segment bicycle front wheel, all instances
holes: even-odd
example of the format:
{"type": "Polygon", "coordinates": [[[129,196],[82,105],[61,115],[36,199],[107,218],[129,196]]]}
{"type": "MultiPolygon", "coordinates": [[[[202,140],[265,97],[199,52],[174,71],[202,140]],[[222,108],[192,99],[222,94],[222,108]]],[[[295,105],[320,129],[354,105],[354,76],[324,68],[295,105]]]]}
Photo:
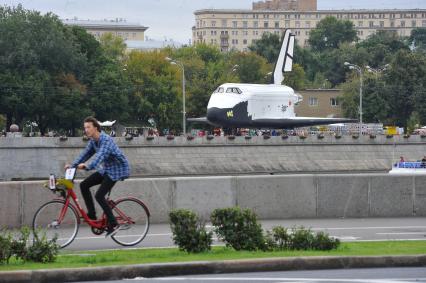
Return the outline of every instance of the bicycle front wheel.
{"type": "Polygon", "coordinates": [[[61,200],[53,200],[42,205],[37,211],[34,216],[32,226],[34,231],[41,230],[42,233],[45,233],[48,240],[56,239],[56,243],[62,248],[66,247],[73,241],[77,234],[79,226],[79,220],[78,215],[74,208],[69,205],[65,208],[65,201],[61,200]]]}
{"type": "Polygon", "coordinates": [[[148,232],[150,222],[149,221],[149,212],[147,208],[139,201],[135,199],[128,198],[117,201],[115,207],[113,208],[113,212],[117,220],[120,225],[120,229],[112,238],[115,242],[121,245],[126,246],[132,246],[137,244],[141,242],[145,237],[148,232]]]}

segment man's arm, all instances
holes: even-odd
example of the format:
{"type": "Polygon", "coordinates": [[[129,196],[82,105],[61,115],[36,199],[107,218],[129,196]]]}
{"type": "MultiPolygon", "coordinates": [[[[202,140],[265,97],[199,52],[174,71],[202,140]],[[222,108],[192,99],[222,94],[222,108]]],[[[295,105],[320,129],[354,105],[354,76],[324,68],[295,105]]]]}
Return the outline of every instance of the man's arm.
{"type": "Polygon", "coordinates": [[[87,171],[88,170],[92,170],[96,168],[101,162],[103,162],[106,157],[108,153],[111,149],[111,142],[107,140],[105,142],[101,143],[100,147],[94,158],[90,164],[86,166],[87,171]]]}
{"type": "Polygon", "coordinates": [[[78,166],[79,164],[84,162],[88,160],[95,152],[95,151],[91,142],[89,142],[85,149],[80,155],[71,165],[72,168],[74,168],[78,166]]]}

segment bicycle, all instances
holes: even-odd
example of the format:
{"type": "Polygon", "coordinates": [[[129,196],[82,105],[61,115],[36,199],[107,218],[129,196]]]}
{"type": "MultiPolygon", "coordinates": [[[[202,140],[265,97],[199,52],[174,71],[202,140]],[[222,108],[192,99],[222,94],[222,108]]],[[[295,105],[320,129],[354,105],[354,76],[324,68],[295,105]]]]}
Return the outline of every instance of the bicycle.
{"type": "MultiPolygon", "coordinates": [[[[106,231],[107,227],[107,218],[104,212],[100,219],[94,220],[90,219],[87,214],[81,207],[74,191],[74,180],[76,173],[76,168],[66,169],[65,177],[57,180],[54,175],[50,175],[49,182],[43,186],[60,197],[58,197],[42,205],[36,212],[33,219],[32,227],[34,230],[41,229],[46,231],[46,235],[49,240],[56,237],[58,245],[63,248],[72,243],[78,232],[81,219],[91,227],[91,231],[96,235],[100,235],[106,231]]],[[[124,246],[133,246],[139,243],[144,239],[148,232],[150,223],[150,213],[148,207],[139,199],[132,197],[126,197],[115,200],[110,199],[110,194],[108,194],[107,201],[111,208],[120,226],[119,232],[110,237],[117,243],[124,246]]]]}

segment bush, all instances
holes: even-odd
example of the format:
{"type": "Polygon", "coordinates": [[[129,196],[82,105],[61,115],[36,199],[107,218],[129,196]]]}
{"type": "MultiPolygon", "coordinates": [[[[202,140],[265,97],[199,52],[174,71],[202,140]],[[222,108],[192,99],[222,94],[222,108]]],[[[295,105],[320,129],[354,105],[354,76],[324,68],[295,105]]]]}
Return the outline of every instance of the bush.
{"type": "Polygon", "coordinates": [[[336,238],[332,238],[327,234],[321,231],[322,232],[319,232],[315,235],[312,248],[316,250],[323,250],[321,251],[328,250],[336,249],[338,248],[340,244],[340,240],[336,238]]]}
{"type": "Polygon", "coordinates": [[[11,242],[12,244],[12,236],[9,232],[3,231],[2,231],[0,235],[0,264],[5,264],[9,263],[9,261],[13,254],[12,247],[11,242]]]}
{"type": "Polygon", "coordinates": [[[20,233],[20,237],[17,239],[13,239],[11,243],[13,252],[15,256],[17,259],[21,259],[25,261],[27,258],[28,250],[27,245],[28,247],[28,240],[31,233],[31,231],[29,227],[23,227],[21,228],[20,233]]]}
{"type": "Polygon", "coordinates": [[[50,262],[54,262],[58,253],[60,246],[56,243],[57,239],[56,235],[52,240],[47,240],[45,232],[40,231],[33,231],[34,237],[33,243],[28,248],[27,252],[25,256],[25,260],[30,261],[44,263],[50,262]]]}
{"type": "Polygon", "coordinates": [[[312,248],[314,239],[314,235],[310,229],[306,229],[303,227],[295,227],[291,229],[290,245],[289,248],[295,250],[307,250],[312,248]]]}
{"type": "Polygon", "coordinates": [[[226,246],[234,248],[236,250],[267,250],[266,240],[263,234],[261,226],[257,221],[256,215],[248,209],[243,210],[237,206],[233,208],[215,209],[212,214],[211,217],[212,224],[214,225],[216,234],[225,242],[226,246]]]}
{"type": "Polygon", "coordinates": [[[17,259],[25,261],[41,262],[42,263],[51,262],[55,261],[57,255],[60,247],[56,244],[56,238],[48,241],[44,232],[41,237],[39,235],[40,231],[34,231],[34,240],[30,246],[28,240],[32,231],[27,227],[22,227],[20,231],[20,236],[16,237],[10,232],[3,231],[0,235],[0,264],[9,263],[10,258],[13,256],[17,259]]]}
{"type": "Polygon", "coordinates": [[[171,228],[173,235],[173,239],[174,243],[178,245],[179,249],[185,251],[189,253],[197,253],[211,250],[212,236],[212,232],[207,232],[204,224],[200,222],[196,214],[189,210],[183,209],[178,210],[174,210],[169,213],[170,222],[171,228]]]}
{"type": "Polygon", "coordinates": [[[296,227],[292,228],[290,232],[286,228],[279,226],[272,228],[272,232],[268,231],[267,234],[267,241],[270,250],[328,250],[337,249],[340,244],[340,240],[331,238],[327,233],[321,232],[314,234],[311,229],[307,229],[303,227],[296,227]]]}

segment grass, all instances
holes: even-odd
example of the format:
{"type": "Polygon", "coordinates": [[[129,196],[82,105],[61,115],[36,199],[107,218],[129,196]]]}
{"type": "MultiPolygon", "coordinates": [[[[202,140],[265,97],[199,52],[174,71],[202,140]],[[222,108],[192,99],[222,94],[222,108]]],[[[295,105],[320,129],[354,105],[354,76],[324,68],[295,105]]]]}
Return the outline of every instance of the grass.
{"type": "Polygon", "coordinates": [[[125,250],[109,251],[94,251],[72,252],[62,251],[55,262],[46,264],[32,263],[25,263],[21,261],[12,260],[8,265],[0,265],[0,271],[64,268],[91,267],[115,265],[123,265],[153,263],[179,262],[198,261],[212,261],[238,259],[271,258],[278,257],[324,256],[373,256],[396,255],[407,255],[426,254],[426,241],[384,241],[382,242],[348,242],[342,243],[338,249],[326,252],[322,251],[290,251],[260,252],[236,251],[230,248],[222,247],[215,247],[209,252],[198,254],[190,254],[180,251],[176,248],[150,249],[125,250]]]}

